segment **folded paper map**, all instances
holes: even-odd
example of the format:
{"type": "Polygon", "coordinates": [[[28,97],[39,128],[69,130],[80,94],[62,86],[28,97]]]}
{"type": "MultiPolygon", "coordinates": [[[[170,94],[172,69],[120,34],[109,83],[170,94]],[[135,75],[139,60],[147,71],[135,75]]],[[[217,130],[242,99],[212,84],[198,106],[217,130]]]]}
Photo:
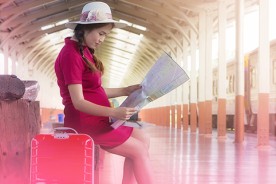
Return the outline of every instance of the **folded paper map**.
{"type": "MultiPolygon", "coordinates": [[[[135,108],[139,111],[140,110],[149,103],[157,99],[173,90],[185,82],[189,80],[189,77],[185,71],[165,52],[157,61],[152,67],[143,80],[140,85],[143,86],[137,90],[130,94],[120,106],[123,107],[131,107],[135,108]]],[[[111,120],[114,122],[111,126],[116,129],[117,128],[126,122],[122,120],[111,120]]]]}

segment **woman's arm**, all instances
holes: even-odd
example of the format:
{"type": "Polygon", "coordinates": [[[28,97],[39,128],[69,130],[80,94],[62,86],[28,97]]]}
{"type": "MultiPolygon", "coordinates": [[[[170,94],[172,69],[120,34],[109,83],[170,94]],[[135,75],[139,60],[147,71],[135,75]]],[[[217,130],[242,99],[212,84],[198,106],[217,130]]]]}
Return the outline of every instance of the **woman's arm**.
{"type": "Polygon", "coordinates": [[[115,108],[107,107],[95,104],[88,101],[84,99],[82,88],[81,84],[72,84],[68,86],[68,87],[72,101],[73,104],[76,109],[82,112],[97,116],[102,116],[113,117],[117,119],[127,120],[128,119],[137,111],[133,108],[127,108],[123,107],[115,108]]]}
{"type": "Polygon", "coordinates": [[[134,85],[132,85],[127,87],[119,88],[106,88],[104,89],[108,97],[109,98],[113,98],[121,96],[128,96],[134,91],[141,88],[142,87],[138,84],[134,85]]]}

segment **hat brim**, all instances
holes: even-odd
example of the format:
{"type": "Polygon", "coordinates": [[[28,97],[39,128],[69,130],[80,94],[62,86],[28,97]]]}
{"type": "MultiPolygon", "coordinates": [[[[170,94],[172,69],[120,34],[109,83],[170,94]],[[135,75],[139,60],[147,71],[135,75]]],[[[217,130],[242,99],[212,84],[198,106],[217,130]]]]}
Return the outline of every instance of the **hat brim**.
{"type": "Polygon", "coordinates": [[[66,27],[70,29],[73,29],[74,30],[77,25],[80,24],[86,25],[89,24],[93,24],[108,23],[113,23],[115,28],[122,28],[127,26],[127,24],[125,23],[120,22],[113,20],[108,20],[104,21],[100,21],[88,22],[83,22],[79,21],[69,22],[65,24],[65,28],[66,27]]]}

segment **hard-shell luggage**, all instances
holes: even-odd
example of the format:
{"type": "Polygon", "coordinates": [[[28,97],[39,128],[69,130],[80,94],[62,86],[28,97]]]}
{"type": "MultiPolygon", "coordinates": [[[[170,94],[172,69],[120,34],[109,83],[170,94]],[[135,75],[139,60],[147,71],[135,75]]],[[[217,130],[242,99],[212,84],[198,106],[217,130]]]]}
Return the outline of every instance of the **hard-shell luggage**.
{"type": "Polygon", "coordinates": [[[68,128],[62,127],[57,128],[53,134],[39,134],[34,137],[31,142],[31,149],[30,182],[32,184],[94,184],[94,143],[91,137],[85,134],[68,133],[68,128]]]}

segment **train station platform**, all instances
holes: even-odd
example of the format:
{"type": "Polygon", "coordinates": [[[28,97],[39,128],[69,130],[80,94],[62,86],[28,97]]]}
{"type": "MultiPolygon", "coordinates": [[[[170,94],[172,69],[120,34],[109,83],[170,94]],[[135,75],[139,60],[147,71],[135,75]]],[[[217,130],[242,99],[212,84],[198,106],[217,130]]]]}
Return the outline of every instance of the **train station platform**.
{"type": "MultiPolygon", "coordinates": [[[[238,144],[234,142],[234,132],[228,131],[225,139],[218,139],[216,130],[213,130],[212,136],[206,136],[179,129],[161,126],[156,126],[152,127],[148,127],[144,130],[151,136],[150,154],[157,184],[276,184],[276,179],[275,175],[276,167],[276,137],[270,137],[270,147],[257,147],[257,134],[245,133],[245,139],[243,143],[238,144]]],[[[121,157],[107,153],[105,153],[103,166],[100,169],[100,184],[120,184],[122,173],[123,160],[121,157]]]]}

